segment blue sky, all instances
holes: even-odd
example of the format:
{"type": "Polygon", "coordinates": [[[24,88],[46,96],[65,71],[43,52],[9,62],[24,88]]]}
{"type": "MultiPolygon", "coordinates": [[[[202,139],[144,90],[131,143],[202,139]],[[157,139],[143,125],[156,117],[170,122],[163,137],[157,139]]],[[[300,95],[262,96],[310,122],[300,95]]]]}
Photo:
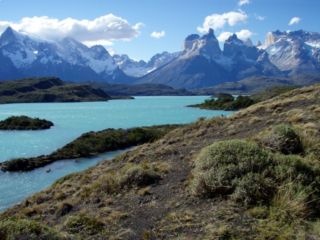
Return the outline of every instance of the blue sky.
{"type": "Polygon", "coordinates": [[[182,49],[184,37],[192,33],[200,33],[205,31],[208,27],[214,26],[216,35],[222,39],[232,32],[239,32],[244,38],[249,37],[254,41],[263,40],[267,32],[279,29],[284,31],[301,29],[320,32],[318,12],[320,8],[320,0],[54,0],[0,0],[0,31],[4,30],[7,25],[13,25],[15,29],[46,38],[62,37],[67,35],[90,45],[98,43],[104,44],[108,50],[121,54],[125,53],[135,59],[148,59],[156,53],[164,51],[174,52],[182,49]],[[288,24],[292,19],[292,25],[288,24]],[[207,16],[207,23],[204,22],[207,16]]]}

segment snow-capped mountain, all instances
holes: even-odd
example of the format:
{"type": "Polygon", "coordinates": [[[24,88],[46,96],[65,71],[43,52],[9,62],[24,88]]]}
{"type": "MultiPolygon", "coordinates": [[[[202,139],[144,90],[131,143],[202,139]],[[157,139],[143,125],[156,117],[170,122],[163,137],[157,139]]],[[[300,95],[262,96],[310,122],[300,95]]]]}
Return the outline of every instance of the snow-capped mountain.
{"type": "Polygon", "coordinates": [[[235,33],[226,40],[222,49],[212,29],[202,36],[193,33],[185,38],[183,51],[173,53],[164,52],[153,56],[149,61],[136,61],[125,55],[117,55],[111,56],[103,46],[97,46],[89,47],[71,38],[66,38],[54,41],[38,39],[15,31],[9,27],[0,37],[0,80],[4,80],[35,76],[55,76],[68,81],[101,81],[110,83],[129,84],[151,83],[167,85],[176,88],[188,88],[186,89],[208,87],[227,82],[232,82],[254,76],[274,76],[278,77],[293,76],[303,74],[320,74],[320,34],[302,31],[286,32],[277,31],[268,33],[264,44],[253,45],[250,39],[244,42],[238,38],[235,33]]]}
{"type": "Polygon", "coordinates": [[[320,71],[320,33],[313,33],[300,30],[298,31],[289,32],[285,32],[277,31],[268,33],[266,38],[265,43],[262,47],[269,55],[269,60],[275,65],[282,71],[287,71],[290,75],[299,73],[303,73],[307,72],[309,73],[316,72],[320,71]]]}
{"type": "Polygon", "coordinates": [[[16,32],[12,28],[8,27],[3,33],[0,38],[0,56],[1,62],[0,71],[2,80],[33,76],[56,76],[65,80],[76,81],[92,81],[127,82],[130,78],[124,74],[104,47],[100,46],[94,46],[90,48],[83,44],[71,38],[66,38],[55,41],[48,41],[34,38],[21,33],[16,32]]]}
{"type": "Polygon", "coordinates": [[[157,54],[152,57],[148,62],[142,61],[144,60],[137,61],[130,59],[128,55],[114,55],[113,58],[116,63],[122,71],[124,71],[127,75],[135,77],[141,77],[149,73],[170,62],[180,54],[180,52],[173,53],[163,52],[164,53],[157,54]]]}
{"type": "Polygon", "coordinates": [[[235,81],[249,76],[258,75],[281,75],[281,71],[269,61],[268,55],[264,50],[260,50],[251,44],[251,41],[244,42],[238,39],[236,35],[232,35],[225,43],[222,51],[212,28],[208,33],[202,36],[195,34],[189,35],[185,40],[184,45],[184,49],[179,56],[166,65],[148,74],[139,80],[140,83],[160,83],[179,88],[198,88],[211,86],[228,81],[235,81]]]}

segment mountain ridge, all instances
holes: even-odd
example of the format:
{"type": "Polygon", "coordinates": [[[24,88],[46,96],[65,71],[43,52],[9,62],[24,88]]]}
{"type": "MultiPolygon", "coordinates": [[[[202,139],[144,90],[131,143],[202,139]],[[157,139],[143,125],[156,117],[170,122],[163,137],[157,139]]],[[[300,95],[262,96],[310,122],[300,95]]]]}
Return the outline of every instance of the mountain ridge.
{"type": "Polygon", "coordinates": [[[224,43],[222,50],[212,28],[205,35],[191,34],[185,38],[183,50],[173,53],[163,52],[155,55],[147,62],[142,60],[136,61],[125,55],[117,55],[111,56],[103,46],[97,46],[89,47],[69,37],[53,41],[42,40],[19,33],[9,27],[0,37],[0,59],[2,63],[0,67],[0,80],[7,80],[35,76],[57,76],[67,81],[82,82],[105,82],[115,84],[162,84],[177,88],[193,89],[210,87],[227,82],[236,82],[249,77],[255,76],[276,77],[280,78],[306,74],[320,74],[320,34],[301,30],[290,32],[282,32],[278,30],[267,34],[264,44],[253,45],[250,40],[244,41],[240,40],[236,34],[231,35],[224,43]]]}

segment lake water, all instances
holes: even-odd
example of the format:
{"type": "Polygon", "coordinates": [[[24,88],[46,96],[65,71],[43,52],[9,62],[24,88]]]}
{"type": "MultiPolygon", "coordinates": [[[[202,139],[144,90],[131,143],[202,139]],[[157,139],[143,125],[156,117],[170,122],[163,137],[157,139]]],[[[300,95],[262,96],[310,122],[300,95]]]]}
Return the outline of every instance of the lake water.
{"type": "MultiPolygon", "coordinates": [[[[105,102],[77,103],[51,103],[29,104],[12,104],[0,105],[0,121],[12,115],[26,115],[32,117],[44,118],[53,122],[55,126],[49,130],[39,131],[0,131],[0,162],[14,158],[37,156],[43,154],[48,154],[76,138],[85,132],[101,130],[107,128],[127,128],[139,126],[146,126],[162,124],[187,123],[197,120],[200,117],[211,117],[231,114],[229,112],[219,111],[211,111],[185,107],[187,105],[199,103],[209,97],[201,96],[193,96],[181,97],[172,96],[168,97],[138,97],[134,100],[116,100],[105,102]]],[[[33,193],[37,192],[49,186],[55,181],[61,177],[73,172],[81,171],[96,164],[103,159],[109,159],[121,153],[121,151],[116,151],[93,158],[89,159],[62,161],[57,162],[45,167],[30,172],[22,173],[5,173],[0,171],[0,211],[17,203],[33,193]],[[48,168],[52,171],[47,172],[48,168]]]]}

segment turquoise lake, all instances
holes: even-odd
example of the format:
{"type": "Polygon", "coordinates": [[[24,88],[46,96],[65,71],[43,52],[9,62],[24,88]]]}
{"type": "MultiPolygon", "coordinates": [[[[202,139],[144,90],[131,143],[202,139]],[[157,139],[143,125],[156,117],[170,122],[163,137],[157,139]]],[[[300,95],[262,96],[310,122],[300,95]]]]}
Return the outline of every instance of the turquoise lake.
{"type": "MultiPolygon", "coordinates": [[[[0,105],[0,121],[12,115],[26,115],[32,117],[44,118],[53,122],[55,126],[49,130],[39,131],[0,131],[0,162],[19,157],[26,157],[37,156],[43,154],[48,154],[76,138],[85,132],[101,130],[107,128],[127,128],[139,126],[146,126],[162,124],[185,123],[189,123],[194,121],[201,117],[211,117],[225,115],[229,115],[231,112],[217,111],[211,111],[185,107],[188,105],[202,102],[208,96],[191,96],[181,97],[172,96],[168,97],[137,97],[133,100],[114,100],[106,102],[66,103],[13,104],[0,105]]],[[[39,169],[30,172],[22,173],[5,173],[0,171],[0,211],[13,205],[18,203],[33,193],[43,190],[59,178],[68,174],[86,169],[105,159],[110,159],[121,153],[121,151],[107,153],[91,159],[69,160],[60,161],[39,169]],[[52,171],[47,172],[48,168],[52,171]]]]}

